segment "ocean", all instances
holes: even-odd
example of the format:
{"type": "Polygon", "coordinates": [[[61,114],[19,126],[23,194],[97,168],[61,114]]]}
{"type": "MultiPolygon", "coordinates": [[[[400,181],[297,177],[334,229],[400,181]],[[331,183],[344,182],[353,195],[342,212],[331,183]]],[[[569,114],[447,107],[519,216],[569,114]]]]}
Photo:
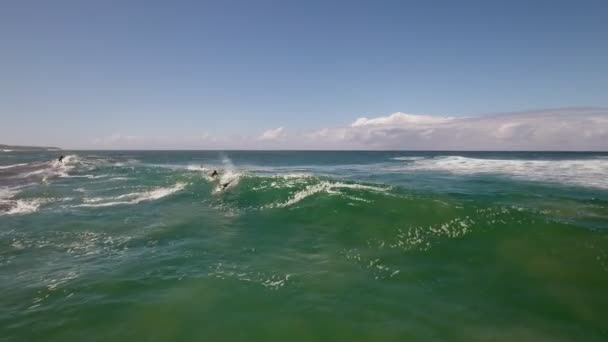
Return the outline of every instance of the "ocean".
{"type": "Polygon", "coordinates": [[[64,151],[26,152],[0,151],[0,341],[395,341],[608,341],[608,153],[500,152],[110,151],[64,151]],[[208,176],[214,170],[220,171],[219,180],[208,176]],[[56,160],[61,153],[66,156],[62,164],[56,160]]]}

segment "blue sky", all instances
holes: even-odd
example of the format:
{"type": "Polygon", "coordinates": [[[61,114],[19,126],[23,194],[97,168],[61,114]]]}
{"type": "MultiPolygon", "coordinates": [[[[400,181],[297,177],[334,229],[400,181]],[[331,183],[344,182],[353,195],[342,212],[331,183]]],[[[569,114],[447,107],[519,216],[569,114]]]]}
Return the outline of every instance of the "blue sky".
{"type": "MultiPolygon", "coordinates": [[[[568,127],[570,118],[591,115],[586,124],[603,126],[608,104],[608,33],[608,1],[170,1],[35,1],[19,0],[0,3],[0,143],[56,145],[67,148],[407,148],[412,141],[366,142],[352,138],[319,140],[318,132],[337,132],[352,127],[358,118],[388,118],[393,113],[444,118],[494,117],[492,113],[549,113],[555,108],[573,108],[544,119],[568,127]],[[592,113],[579,107],[593,107],[592,113]]],[[[607,134],[596,127],[593,146],[607,134]]],[[[413,121],[401,120],[400,128],[411,128],[413,121]]],[[[556,150],[574,148],[557,142],[556,150]]],[[[468,148],[488,143],[471,141],[468,148]]]]}

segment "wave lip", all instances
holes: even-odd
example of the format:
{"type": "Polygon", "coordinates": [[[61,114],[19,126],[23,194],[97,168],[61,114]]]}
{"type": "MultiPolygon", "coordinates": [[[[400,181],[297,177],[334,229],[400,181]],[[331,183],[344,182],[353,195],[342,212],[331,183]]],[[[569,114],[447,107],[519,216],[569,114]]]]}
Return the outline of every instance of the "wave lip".
{"type": "Polygon", "coordinates": [[[75,207],[104,207],[120,205],[128,205],[137,204],[141,202],[157,200],[173,194],[182,190],[186,187],[186,183],[181,183],[181,182],[169,187],[161,187],[146,191],[130,193],[112,197],[101,197],[85,199],[85,203],[77,205],[75,207]]]}
{"type": "Polygon", "coordinates": [[[380,192],[387,192],[386,188],[376,186],[338,182],[323,181],[323,182],[309,186],[302,190],[297,192],[290,198],[284,202],[267,205],[266,208],[284,208],[295,204],[306,198],[321,192],[334,193],[338,193],[337,189],[353,189],[380,192]]]}

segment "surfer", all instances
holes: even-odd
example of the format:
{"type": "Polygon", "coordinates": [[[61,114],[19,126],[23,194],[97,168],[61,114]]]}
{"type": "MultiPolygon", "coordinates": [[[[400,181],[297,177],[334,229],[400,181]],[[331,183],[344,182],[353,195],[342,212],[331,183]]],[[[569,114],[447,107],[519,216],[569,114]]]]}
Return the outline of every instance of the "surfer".
{"type": "Polygon", "coordinates": [[[210,177],[216,180],[218,185],[218,188],[221,190],[225,190],[232,182],[232,180],[226,181],[228,182],[221,183],[221,180],[219,176],[219,172],[217,170],[213,170],[213,171],[210,175],[210,177]]]}
{"type": "Polygon", "coordinates": [[[62,155],[58,158],[58,162],[61,163],[63,162],[64,156],[62,155]]]}
{"type": "Polygon", "coordinates": [[[219,173],[217,170],[213,170],[213,171],[210,175],[210,177],[214,179],[217,183],[219,191],[220,190],[224,190],[231,184],[233,180],[228,180],[227,182],[223,182],[222,184],[219,173]]]}

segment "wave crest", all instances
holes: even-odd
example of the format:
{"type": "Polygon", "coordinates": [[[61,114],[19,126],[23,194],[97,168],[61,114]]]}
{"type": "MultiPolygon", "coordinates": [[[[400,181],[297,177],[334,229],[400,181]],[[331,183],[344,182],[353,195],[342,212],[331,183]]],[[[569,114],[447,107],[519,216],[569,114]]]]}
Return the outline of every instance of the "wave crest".
{"type": "Polygon", "coordinates": [[[387,189],[381,187],[352,183],[335,182],[323,181],[320,183],[311,185],[302,190],[297,192],[290,198],[287,201],[268,205],[267,208],[284,208],[295,204],[306,198],[321,192],[332,193],[338,193],[337,189],[351,189],[381,192],[387,191],[387,189]]]}
{"type": "Polygon", "coordinates": [[[535,181],[559,183],[570,185],[608,189],[608,178],[604,175],[608,174],[608,160],[602,158],[586,159],[556,160],[496,159],[471,158],[459,156],[450,156],[418,160],[404,167],[403,170],[440,171],[463,175],[474,174],[503,174],[517,179],[535,181]]]}
{"type": "Polygon", "coordinates": [[[101,197],[85,199],[85,203],[76,206],[78,207],[104,207],[120,205],[128,205],[137,204],[141,202],[157,200],[183,190],[187,184],[181,182],[169,187],[161,187],[142,192],[137,192],[111,197],[101,197]]]}

